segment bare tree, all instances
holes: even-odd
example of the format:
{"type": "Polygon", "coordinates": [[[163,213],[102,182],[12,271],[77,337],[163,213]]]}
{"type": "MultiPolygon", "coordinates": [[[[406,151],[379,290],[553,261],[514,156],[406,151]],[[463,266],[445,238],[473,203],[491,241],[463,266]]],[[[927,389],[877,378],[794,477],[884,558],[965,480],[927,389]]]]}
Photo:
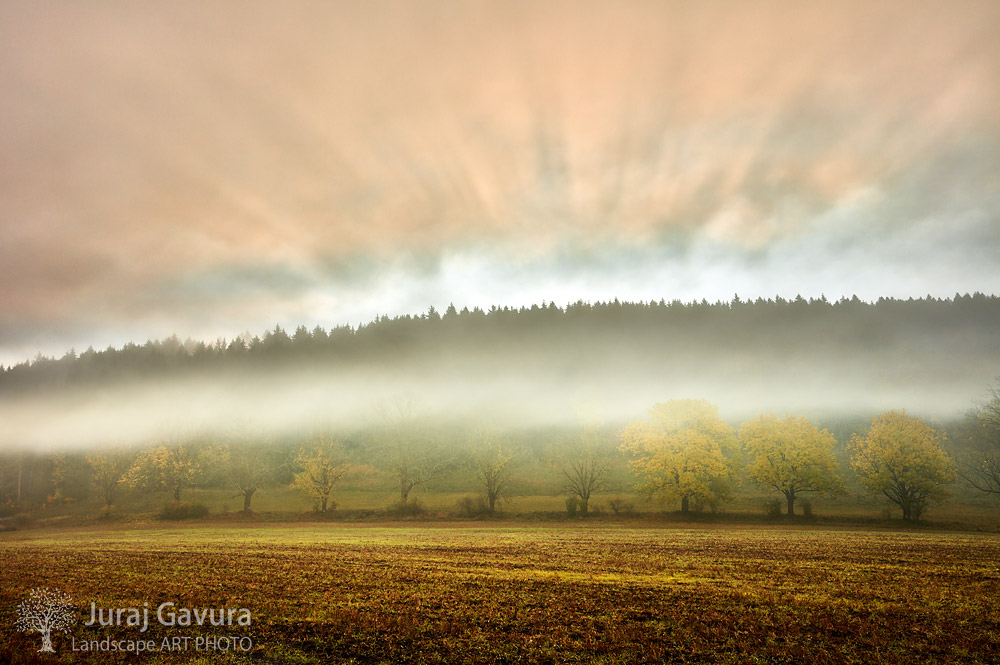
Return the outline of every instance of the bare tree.
{"type": "Polygon", "coordinates": [[[274,447],[267,444],[257,442],[252,441],[237,441],[223,449],[223,454],[225,474],[231,486],[243,500],[243,512],[247,514],[251,513],[251,500],[258,489],[269,481],[275,467],[273,460],[275,453],[274,447]]]}
{"type": "Polygon", "coordinates": [[[17,609],[18,616],[15,625],[19,631],[29,633],[38,632],[42,634],[42,646],[38,652],[54,652],[51,639],[51,631],[68,633],[71,627],[77,620],[75,608],[69,595],[59,590],[45,587],[32,589],[29,593],[27,599],[18,604],[17,609]]]}
{"type": "Polygon", "coordinates": [[[490,430],[478,430],[473,437],[472,464],[476,472],[477,478],[483,489],[490,514],[495,512],[497,503],[504,499],[508,495],[510,487],[512,463],[515,457],[514,453],[505,447],[501,438],[497,433],[490,430]]]}
{"type": "Polygon", "coordinates": [[[219,443],[205,447],[204,460],[207,477],[211,469],[211,480],[230,487],[237,492],[235,497],[243,500],[243,513],[250,515],[252,498],[260,488],[273,484],[281,470],[288,467],[287,451],[275,444],[267,433],[254,423],[244,420],[235,422],[219,443]]]}
{"type": "Polygon", "coordinates": [[[962,437],[967,443],[968,448],[959,455],[958,464],[958,474],[974,488],[986,493],[1000,494],[1000,387],[992,387],[990,391],[990,399],[968,413],[962,437]]]}
{"type": "Polygon", "coordinates": [[[581,513],[585,515],[589,510],[589,502],[593,494],[606,488],[610,464],[610,451],[596,426],[587,426],[576,436],[564,442],[557,452],[554,462],[563,478],[562,491],[579,499],[581,513]]]}
{"type": "Polygon", "coordinates": [[[454,462],[433,439],[427,424],[417,417],[414,401],[406,398],[398,398],[387,404],[379,404],[376,409],[382,424],[378,435],[381,441],[383,467],[393,476],[400,493],[400,504],[406,504],[411,492],[418,487],[423,487],[448,469],[452,468],[454,462]]]}

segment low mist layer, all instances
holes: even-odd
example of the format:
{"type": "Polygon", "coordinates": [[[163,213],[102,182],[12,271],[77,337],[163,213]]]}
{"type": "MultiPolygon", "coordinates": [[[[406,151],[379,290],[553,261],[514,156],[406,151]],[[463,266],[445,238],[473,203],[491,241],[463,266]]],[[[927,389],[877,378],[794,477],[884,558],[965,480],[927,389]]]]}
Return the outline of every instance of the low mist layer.
{"type": "Polygon", "coordinates": [[[20,364],[0,374],[0,441],[5,447],[60,448],[152,441],[164,436],[211,434],[246,425],[277,435],[324,427],[356,427],[378,419],[381,406],[405,398],[420,415],[440,420],[475,419],[505,427],[622,422],[641,416],[651,404],[671,398],[701,397],[718,404],[724,417],[735,421],[763,412],[829,416],[902,408],[946,419],[970,407],[1000,371],[1000,349],[995,332],[1000,321],[1000,298],[978,295],[950,300],[882,301],[770,301],[691,304],[577,304],[562,308],[552,305],[512,310],[430,312],[418,317],[384,318],[358,329],[270,331],[261,338],[208,344],[171,340],[20,364]]]}

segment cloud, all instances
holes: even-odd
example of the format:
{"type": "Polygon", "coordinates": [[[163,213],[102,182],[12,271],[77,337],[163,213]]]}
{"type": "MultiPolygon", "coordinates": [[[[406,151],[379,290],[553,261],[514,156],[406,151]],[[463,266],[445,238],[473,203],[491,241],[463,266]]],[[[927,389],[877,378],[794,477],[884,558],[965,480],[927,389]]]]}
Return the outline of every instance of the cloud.
{"type": "Polygon", "coordinates": [[[845,2],[808,4],[643,2],[307,3],[289,6],[218,0],[155,5],[6,3],[0,9],[0,303],[0,357],[84,342],[119,343],[132,336],[231,334],[274,321],[344,322],[376,312],[415,311],[448,299],[482,305],[521,299],[710,297],[718,294],[825,291],[829,294],[920,295],[928,291],[996,291],[1000,285],[1000,120],[1000,49],[992,33],[1000,15],[996,2],[963,2],[960,9],[931,3],[845,2]]]}

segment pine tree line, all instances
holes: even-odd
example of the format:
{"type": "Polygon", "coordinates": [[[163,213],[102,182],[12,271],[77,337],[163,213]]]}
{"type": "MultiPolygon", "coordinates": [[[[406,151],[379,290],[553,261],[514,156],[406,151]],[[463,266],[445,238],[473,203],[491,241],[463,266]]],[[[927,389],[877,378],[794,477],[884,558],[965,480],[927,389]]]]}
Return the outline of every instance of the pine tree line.
{"type": "Polygon", "coordinates": [[[858,349],[904,350],[914,355],[936,354],[957,339],[962,342],[956,353],[973,354],[972,362],[996,360],[973,355],[991,349],[1000,320],[1000,297],[975,293],[944,299],[931,297],[901,300],[884,297],[869,303],[856,297],[830,301],[824,298],[767,299],[719,301],[577,302],[561,307],[552,302],[518,308],[494,306],[488,310],[448,307],[442,314],[432,306],[423,315],[380,316],[368,323],[330,328],[300,326],[290,333],[278,325],[260,335],[245,334],[209,342],[171,337],[98,350],[70,351],[58,359],[44,356],[0,369],[0,391],[7,392],[159,376],[181,372],[266,368],[298,362],[314,364],[391,363],[429,353],[454,357],[481,354],[485,348],[494,353],[535,351],[543,357],[558,358],[568,344],[578,350],[599,352],[616,346],[636,348],[654,357],[668,355],[683,347],[687,355],[725,353],[727,348],[765,355],[800,351],[851,352],[858,349]]]}

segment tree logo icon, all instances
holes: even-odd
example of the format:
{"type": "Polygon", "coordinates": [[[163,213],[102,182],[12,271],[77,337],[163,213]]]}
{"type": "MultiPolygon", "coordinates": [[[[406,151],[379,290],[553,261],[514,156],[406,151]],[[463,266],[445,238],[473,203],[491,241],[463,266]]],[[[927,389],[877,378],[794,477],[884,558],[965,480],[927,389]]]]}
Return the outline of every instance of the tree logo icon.
{"type": "Polygon", "coordinates": [[[71,626],[77,621],[76,609],[70,596],[61,590],[44,587],[31,589],[27,598],[17,605],[17,618],[15,626],[19,631],[29,633],[38,632],[42,633],[42,646],[39,652],[54,652],[51,639],[51,631],[69,634],[71,626]]]}

